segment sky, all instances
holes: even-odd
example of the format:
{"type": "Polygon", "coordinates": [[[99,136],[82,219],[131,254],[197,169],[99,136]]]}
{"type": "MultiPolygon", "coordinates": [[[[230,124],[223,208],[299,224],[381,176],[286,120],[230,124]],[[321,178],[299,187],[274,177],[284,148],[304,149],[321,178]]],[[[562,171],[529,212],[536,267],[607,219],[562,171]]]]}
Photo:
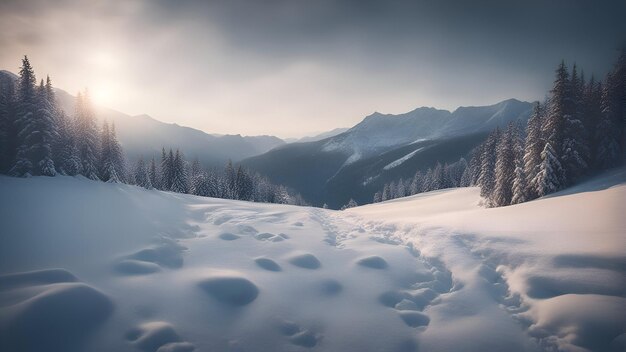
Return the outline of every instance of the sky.
{"type": "Polygon", "coordinates": [[[532,0],[521,1],[485,0],[466,1],[274,0],[202,0],[93,0],[1,0],[0,5],[0,69],[18,72],[22,55],[28,55],[39,78],[49,74],[55,86],[74,94],[87,86],[97,103],[132,115],[147,114],[159,120],[197,128],[210,133],[299,137],[355,124],[373,112],[403,113],[424,105],[451,110],[461,106],[490,105],[509,98],[531,101],[543,98],[552,85],[556,65],[563,59],[570,66],[575,63],[588,75],[604,76],[617,56],[617,49],[626,44],[626,1],[532,0]]]}

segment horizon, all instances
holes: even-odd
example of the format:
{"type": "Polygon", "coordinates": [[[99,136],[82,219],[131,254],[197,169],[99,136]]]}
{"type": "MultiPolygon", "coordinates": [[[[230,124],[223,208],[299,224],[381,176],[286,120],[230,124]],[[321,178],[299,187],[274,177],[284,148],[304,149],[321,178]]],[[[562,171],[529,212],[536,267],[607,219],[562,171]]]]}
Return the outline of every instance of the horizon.
{"type": "MultiPolygon", "coordinates": [[[[314,137],[338,129],[350,129],[368,117],[376,114],[387,115],[403,115],[422,108],[433,109],[443,111],[447,111],[452,113],[460,108],[489,106],[496,105],[510,100],[514,100],[526,103],[534,103],[539,100],[529,101],[523,100],[513,97],[494,102],[483,105],[474,105],[458,106],[452,109],[448,109],[432,106],[418,106],[404,112],[394,113],[390,113],[378,111],[374,111],[365,115],[353,125],[349,126],[340,126],[332,127],[327,130],[312,131],[306,134],[299,136],[284,136],[268,134],[259,134],[253,135],[238,133],[219,133],[208,131],[192,126],[180,124],[176,122],[170,122],[164,121],[157,116],[153,116],[146,113],[141,113],[133,115],[96,102],[95,105],[100,108],[113,110],[133,118],[146,116],[159,122],[177,125],[181,127],[186,127],[195,129],[210,135],[219,136],[235,136],[239,135],[243,137],[276,137],[288,143],[296,142],[300,139],[310,137],[314,137]],[[296,140],[294,141],[287,141],[289,140],[296,140]]],[[[75,98],[77,96],[69,92],[61,87],[55,86],[53,87],[64,92],[75,98]]],[[[0,71],[9,72],[17,78],[19,74],[0,67],[0,71]]],[[[55,83],[52,77],[51,77],[53,84],[55,83]]],[[[37,76],[40,81],[41,77],[37,76]]],[[[29,56],[29,61],[31,60],[29,56]]]]}
{"type": "Polygon", "coordinates": [[[375,110],[396,115],[424,105],[449,110],[462,106],[480,106],[511,98],[527,101],[541,100],[552,84],[552,73],[562,59],[602,79],[617,57],[616,49],[626,41],[626,26],[619,15],[626,10],[626,4],[619,1],[571,4],[559,1],[547,3],[541,1],[496,3],[483,1],[467,4],[452,0],[435,3],[404,1],[382,4],[347,1],[335,2],[272,1],[262,4],[239,1],[206,3],[191,0],[173,4],[140,0],[125,3],[97,1],[86,4],[70,0],[52,4],[38,0],[18,1],[10,0],[0,4],[0,41],[5,49],[0,54],[0,66],[12,72],[17,67],[22,54],[28,53],[37,72],[50,74],[55,85],[73,93],[87,86],[97,103],[131,115],[147,114],[165,122],[178,124],[217,134],[271,135],[289,138],[308,136],[340,126],[352,126],[375,110]],[[578,25],[583,19],[588,26],[578,25]]]}

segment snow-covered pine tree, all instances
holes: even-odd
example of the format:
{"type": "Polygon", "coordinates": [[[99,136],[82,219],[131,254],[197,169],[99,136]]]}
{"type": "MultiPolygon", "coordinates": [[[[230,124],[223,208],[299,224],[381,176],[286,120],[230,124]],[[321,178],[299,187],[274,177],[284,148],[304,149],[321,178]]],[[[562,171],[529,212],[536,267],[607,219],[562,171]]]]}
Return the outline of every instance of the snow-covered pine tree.
{"type": "Polygon", "coordinates": [[[115,123],[113,121],[110,126],[109,139],[111,157],[111,161],[121,182],[126,182],[127,176],[126,164],[123,150],[117,138],[116,131],[115,123]]]}
{"type": "Polygon", "coordinates": [[[37,109],[32,121],[33,125],[33,132],[28,143],[30,146],[30,155],[33,166],[34,175],[53,176],[57,175],[53,158],[53,145],[58,135],[56,128],[56,119],[54,115],[54,107],[55,105],[53,101],[49,101],[46,87],[42,79],[37,92],[37,109]]]}
{"type": "Polygon", "coordinates": [[[534,105],[533,112],[527,123],[526,136],[523,159],[524,165],[524,173],[526,176],[526,183],[528,188],[526,192],[528,200],[534,199],[539,196],[536,191],[538,189],[538,185],[534,184],[542,161],[541,154],[545,146],[545,141],[542,134],[542,128],[545,109],[545,105],[538,102],[534,105]]]}
{"type": "Polygon", "coordinates": [[[242,166],[238,166],[236,174],[236,187],[237,199],[242,200],[247,200],[247,201],[251,200],[254,192],[253,189],[254,185],[250,176],[242,166]]]}
{"type": "Polygon", "coordinates": [[[135,166],[134,175],[134,183],[137,185],[146,189],[151,189],[153,188],[145,162],[143,156],[140,156],[135,166]]]}
{"type": "Polygon", "coordinates": [[[513,191],[512,189],[515,177],[514,129],[514,125],[510,123],[507,128],[507,129],[498,142],[496,152],[495,187],[489,198],[489,205],[494,207],[510,205],[513,195],[513,191]]]}
{"type": "Polygon", "coordinates": [[[397,186],[394,180],[389,183],[389,199],[394,199],[398,197],[397,194],[397,186]]]}
{"type": "Polygon", "coordinates": [[[17,131],[15,121],[15,87],[12,79],[2,79],[0,82],[0,173],[6,173],[13,165],[16,153],[17,131]]]}
{"type": "Polygon", "coordinates": [[[410,185],[410,194],[413,195],[420,193],[422,191],[423,183],[423,176],[420,171],[421,170],[417,170],[414,176],[410,185]]]}
{"type": "Polygon", "coordinates": [[[501,135],[500,131],[497,127],[488,137],[482,146],[481,169],[477,184],[481,189],[480,193],[482,197],[489,198],[495,189],[495,178],[496,156],[496,148],[501,135]]]}
{"type": "Polygon", "coordinates": [[[75,133],[76,145],[81,163],[81,169],[80,174],[92,180],[98,180],[98,167],[99,143],[98,128],[96,124],[95,117],[88,92],[87,90],[77,95],[75,126],[75,133]]]}
{"type": "Polygon", "coordinates": [[[58,142],[59,144],[56,149],[59,153],[58,158],[58,165],[60,173],[70,176],[74,176],[79,174],[82,167],[78,149],[76,143],[74,121],[68,118],[63,111],[59,111],[61,115],[58,120],[58,142]]]}
{"type": "Polygon", "coordinates": [[[381,197],[381,201],[386,201],[392,199],[391,196],[390,185],[386,183],[383,188],[383,191],[381,197]]]}
{"type": "MultiPolygon", "coordinates": [[[[570,120],[574,109],[569,74],[565,63],[562,61],[556,71],[556,76],[550,99],[546,117],[543,119],[542,134],[545,136],[546,142],[550,144],[554,152],[554,156],[558,159],[560,164],[562,164],[565,147],[565,130],[567,125],[567,121],[570,120]]],[[[559,180],[558,184],[559,188],[566,186],[569,182],[564,172],[560,175],[554,174],[559,180]]]]}
{"type": "Polygon", "coordinates": [[[400,179],[397,184],[396,189],[396,198],[406,197],[406,189],[404,180],[400,179]]]}
{"type": "Polygon", "coordinates": [[[566,116],[564,123],[562,162],[566,180],[570,183],[574,182],[581,176],[587,172],[588,166],[586,160],[589,160],[589,148],[588,137],[583,122],[583,88],[584,84],[578,76],[576,66],[574,64],[570,81],[569,93],[571,96],[571,111],[566,116]]]}
{"type": "Polygon", "coordinates": [[[27,57],[28,56],[24,56],[19,73],[16,96],[16,119],[14,120],[16,135],[15,145],[16,147],[15,160],[9,172],[13,176],[27,176],[31,175],[33,167],[29,153],[30,146],[27,139],[33,132],[33,122],[35,113],[37,109],[37,103],[36,80],[34,71],[27,57]]]}
{"type": "Polygon", "coordinates": [[[485,144],[483,143],[478,146],[472,150],[471,155],[472,155],[470,160],[469,167],[471,174],[471,179],[469,185],[474,186],[478,185],[478,181],[481,173],[482,162],[483,150],[485,144]]]}
{"type": "Polygon", "coordinates": [[[374,194],[373,199],[373,203],[378,203],[382,201],[382,192],[380,191],[378,191],[374,194]]]}
{"type": "Polygon", "coordinates": [[[227,199],[236,199],[237,195],[236,186],[236,174],[232,164],[232,160],[229,160],[224,170],[225,192],[227,199]]]}
{"type": "Polygon", "coordinates": [[[149,167],[148,172],[148,176],[150,180],[151,185],[156,189],[162,190],[161,183],[161,177],[157,168],[155,159],[156,158],[152,157],[149,167]]]}
{"type": "Polygon", "coordinates": [[[433,172],[432,168],[428,168],[423,178],[423,186],[421,192],[427,192],[433,190],[432,186],[433,182],[433,172]]]}
{"type": "Polygon", "coordinates": [[[618,164],[620,157],[619,134],[616,113],[617,107],[615,93],[615,79],[612,73],[609,73],[603,86],[601,105],[601,114],[599,123],[596,129],[596,137],[597,142],[595,160],[597,169],[602,170],[616,166],[618,164]]]}
{"type": "Polygon", "coordinates": [[[464,170],[461,176],[459,184],[459,187],[470,187],[472,184],[472,172],[473,172],[472,168],[468,166],[464,170]]]}
{"type": "Polygon", "coordinates": [[[172,167],[173,153],[171,147],[168,154],[163,146],[162,150],[161,163],[161,180],[160,184],[162,190],[168,191],[171,189],[172,181],[172,167]]]}
{"type": "Polygon", "coordinates": [[[563,171],[559,159],[549,141],[545,146],[542,152],[542,162],[540,166],[538,174],[536,176],[537,180],[533,182],[538,187],[536,191],[540,197],[557,191],[562,188],[562,177],[563,171]]]}
{"type": "Polygon", "coordinates": [[[176,153],[173,159],[172,166],[172,182],[171,191],[179,193],[188,193],[189,188],[188,185],[188,179],[185,165],[185,161],[184,157],[181,152],[177,149],[176,153]]]}
{"type": "Polygon", "coordinates": [[[107,121],[104,120],[100,139],[101,143],[100,150],[100,156],[98,165],[99,169],[99,178],[106,182],[116,183],[125,181],[125,168],[121,148],[115,137],[114,125],[109,125],[107,121]]]}
{"type": "Polygon", "coordinates": [[[528,193],[527,177],[525,173],[524,154],[524,139],[522,135],[522,131],[521,126],[515,125],[513,137],[513,151],[515,159],[514,166],[515,164],[515,174],[513,182],[511,204],[517,204],[525,202],[529,200],[528,193]]]}
{"type": "Polygon", "coordinates": [[[583,121],[584,127],[587,132],[589,145],[589,154],[586,161],[590,168],[596,166],[595,158],[597,151],[597,127],[601,120],[602,110],[602,86],[601,82],[596,82],[593,76],[585,87],[583,97],[583,121]]]}
{"type": "Polygon", "coordinates": [[[358,206],[358,204],[351,198],[348,202],[348,203],[341,207],[341,210],[343,210],[351,208],[358,206]]]}
{"type": "Polygon", "coordinates": [[[439,162],[437,162],[434,169],[433,169],[431,181],[430,186],[430,190],[436,190],[441,189],[445,186],[445,182],[443,165],[439,162]]]}

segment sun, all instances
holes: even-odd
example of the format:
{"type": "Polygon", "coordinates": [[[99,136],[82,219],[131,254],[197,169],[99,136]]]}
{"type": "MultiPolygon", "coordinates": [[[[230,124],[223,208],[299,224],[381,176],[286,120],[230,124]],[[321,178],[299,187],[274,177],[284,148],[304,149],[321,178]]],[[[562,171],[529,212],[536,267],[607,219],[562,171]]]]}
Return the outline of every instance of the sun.
{"type": "Polygon", "coordinates": [[[96,104],[101,105],[110,105],[114,99],[114,90],[112,87],[105,84],[100,84],[99,84],[90,88],[90,92],[93,100],[96,104]]]}

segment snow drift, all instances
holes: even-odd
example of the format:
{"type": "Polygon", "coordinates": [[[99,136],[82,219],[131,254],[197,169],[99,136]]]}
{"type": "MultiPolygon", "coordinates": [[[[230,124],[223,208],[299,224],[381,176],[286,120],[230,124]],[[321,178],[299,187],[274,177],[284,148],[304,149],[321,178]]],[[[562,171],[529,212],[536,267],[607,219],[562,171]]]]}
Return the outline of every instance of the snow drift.
{"type": "Polygon", "coordinates": [[[626,222],[622,215],[626,200],[626,170],[621,169],[552,197],[499,209],[481,209],[477,188],[443,190],[341,212],[311,208],[263,204],[196,197],[65,177],[20,179],[0,177],[2,233],[0,247],[0,350],[41,351],[305,351],[533,351],[558,349],[568,351],[622,351],[626,346],[626,222]]]}

